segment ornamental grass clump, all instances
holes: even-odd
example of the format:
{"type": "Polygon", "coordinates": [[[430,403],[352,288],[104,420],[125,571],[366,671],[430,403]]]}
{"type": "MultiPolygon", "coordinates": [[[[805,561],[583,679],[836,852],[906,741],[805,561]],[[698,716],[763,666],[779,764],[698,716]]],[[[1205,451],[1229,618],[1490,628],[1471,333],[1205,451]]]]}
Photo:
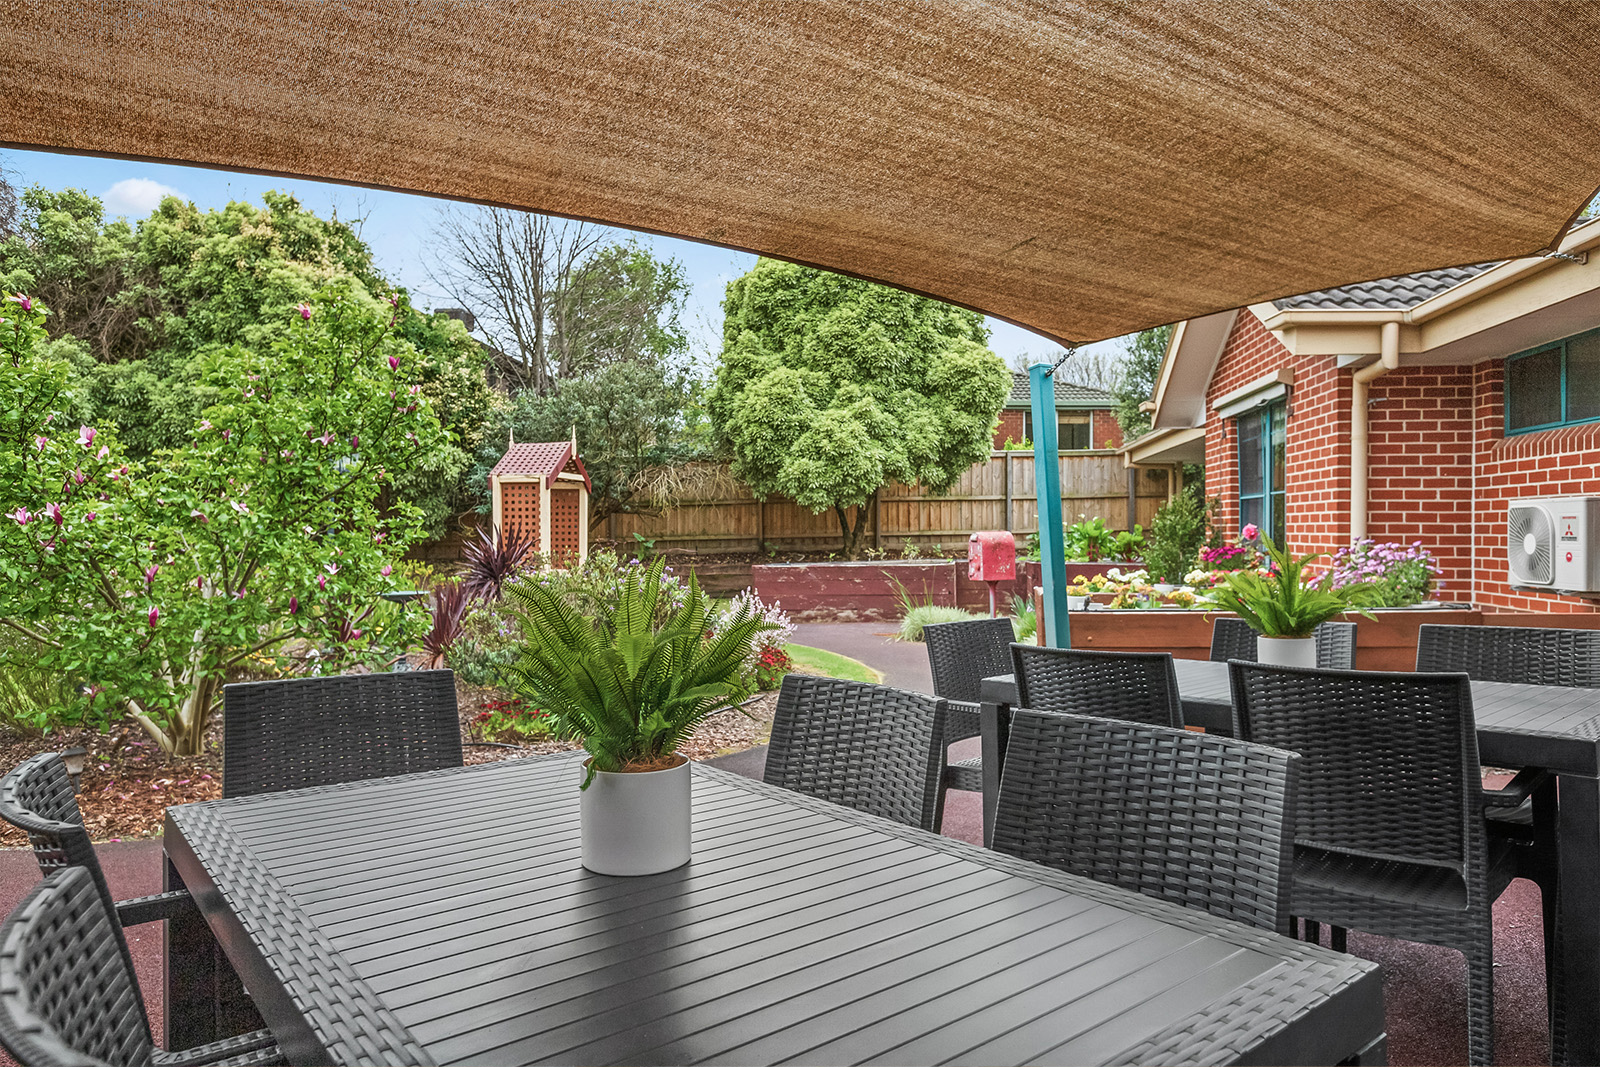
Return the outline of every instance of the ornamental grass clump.
{"type": "MultiPolygon", "coordinates": [[[[1303,576],[1306,564],[1324,554],[1315,552],[1294,558],[1266,537],[1260,537],[1261,548],[1271,563],[1268,572],[1240,571],[1230,572],[1209,592],[1210,603],[1241,618],[1259,635],[1271,638],[1308,638],[1325,621],[1352,610],[1371,618],[1367,609],[1376,595],[1370,583],[1337,584],[1331,571],[1311,582],[1303,576]]],[[[1247,540],[1257,532],[1253,526],[1244,529],[1247,540]]]]}
{"type": "Polygon", "coordinates": [[[650,771],[677,765],[676,751],[705,718],[741,699],[740,673],[757,635],[773,626],[746,606],[723,617],[709,637],[711,603],[691,574],[683,603],[662,612],[664,557],[625,572],[615,607],[592,616],[580,612],[559,588],[525,576],[507,586],[524,635],[516,660],[502,674],[528,705],[544,710],[552,735],[579,742],[590,755],[582,788],[587,789],[597,771],[650,771]]]}

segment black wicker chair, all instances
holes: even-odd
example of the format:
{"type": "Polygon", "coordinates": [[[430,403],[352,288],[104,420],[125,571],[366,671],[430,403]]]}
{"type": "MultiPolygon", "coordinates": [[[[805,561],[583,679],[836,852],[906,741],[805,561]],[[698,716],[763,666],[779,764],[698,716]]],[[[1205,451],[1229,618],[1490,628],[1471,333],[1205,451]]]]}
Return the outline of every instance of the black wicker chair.
{"type": "MultiPolygon", "coordinates": [[[[1356,623],[1330,621],[1319,625],[1315,631],[1317,667],[1324,669],[1352,669],[1354,664],[1356,637],[1356,623]]],[[[1255,661],[1257,655],[1256,634],[1244,620],[1234,617],[1219,617],[1214,623],[1209,659],[1215,662],[1225,662],[1231,659],[1255,661]]]]}
{"type": "Polygon", "coordinates": [[[1017,706],[1033,710],[1079,714],[1178,728],[1184,725],[1171,654],[1092,651],[1012,644],[1011,649],[1017,692],[1017,706]]]}
{"type": "Polygon", "coordinates": [[[946,704],[942,699],[878,685],[792,674],[784,678],[778,699],[763,781],[922,829],[934,829],[944,758],[941,745],[946,704]]]}
{"type": "Polygon", "coordinates": [[[1303,919],[1457,949],[1466,956],[1470,1062],[1493,1062],[1493,958],[1491,906],[1516,874],[1520,857],[1533,846],[1488,833],[1469,680],[1465,674],[1420,674],[1307,670],[1233,662],[1230,667],[1237,736],[1299,752],[1303,756],[1291,911],[1303,919]]]}
{"type": "Polygon", "coordinates": [[[26,896],[0,928],[0,1044],[24,1067],[194,1067],[225,1062],[240,1066],[285,1062],[270,1033],[263,1030],[177,1053],[167,1053],[155,1047],[134,973],[117,945],[122,942],[96,881],[86,867],[65,867],[50,874],[26,896]]]}
{"type": "Polygon", "coordinates": [[[1018,709],[1013,716],[994,827],[995,850],[1279,933],[1290,933],[1289,891],[1293,850],[1293,816],[1299,757],[1293,753],[1228,738],[1132,722],[1018,709]]]}
{"type": "Polygon", "coordinates": [[[228,685],[224,689],[224,796],[233,797],[455,767],[464,763],[453,671],[433,670],[304,678],[228,685]]]}
{"type": "Polygon", "coordinates": [[[945,789],[981,792],[983,788],[981,757],[949,762],[947,745],[980,736],[980,684],[983,678],[1012,673],[1010,645],[1015,638],[1013,626],[1007,617],[926,625],[923,629],[935,694],[947,701],[944,737],[945,757],[935,829],[941,824],[945,789]]]}
{"type": "Polygon", "coordinates": [[[1417,662],[1418,671],[1465,671],[1473,680],[1584,688],[1600,688],[1600,630],[1491,626],[1466,626],[1430,624],[1419,627],[1417,662]]]}

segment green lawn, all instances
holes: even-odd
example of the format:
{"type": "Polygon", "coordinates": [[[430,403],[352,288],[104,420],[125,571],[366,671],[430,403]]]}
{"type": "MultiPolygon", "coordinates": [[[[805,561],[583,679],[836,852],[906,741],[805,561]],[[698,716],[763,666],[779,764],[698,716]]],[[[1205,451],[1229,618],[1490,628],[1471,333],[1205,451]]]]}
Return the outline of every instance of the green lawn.
{"type": "Polygon", "coordinates": [[[793,670],[798,673],[870,683],[881,683],[883,678],[881,674],[857,660],[818,648],[790,643],[788,648],[793,670]]]}

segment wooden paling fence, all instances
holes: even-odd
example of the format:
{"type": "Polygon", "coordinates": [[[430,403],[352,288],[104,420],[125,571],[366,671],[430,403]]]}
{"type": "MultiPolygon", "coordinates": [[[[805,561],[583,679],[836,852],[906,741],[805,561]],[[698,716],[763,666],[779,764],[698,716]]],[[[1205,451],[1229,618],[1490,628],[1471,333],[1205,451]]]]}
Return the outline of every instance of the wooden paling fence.
{"type": "MultiPolygon", "coordinates": [[[[703,479],[717,490],[698,499],[677,495],[661,515],[620,515],[611,517],[595,535],[629,542],[636,536],[654,542],[655,551],[727,552],[821,550],[839,547],[842,540],[836,516],[830,511],[815,515],[786,498],[772,497],[761,503],[744,487],[726,476],[703,479]]],[[[938,544],[961,551],[974,531],[1008,529],[1020,538],[1038,530],[1033,457],[1029,452],[994,451],[987,461],[972,466],[946,494],[937,495],[894,482],[881,489],[867,528],[869,546],[896,551],[909,543],[924,547],[938,544]]],[[[1124,528],[1133,523],[1148,524],[1169,493],[1165,471],[1138,472],[1132,481],[1118,454],[1098,450],[1062,455],[1063,514],[1069,522],[1080,516],[1102,518],[1111,527],[1124,528]]]]}

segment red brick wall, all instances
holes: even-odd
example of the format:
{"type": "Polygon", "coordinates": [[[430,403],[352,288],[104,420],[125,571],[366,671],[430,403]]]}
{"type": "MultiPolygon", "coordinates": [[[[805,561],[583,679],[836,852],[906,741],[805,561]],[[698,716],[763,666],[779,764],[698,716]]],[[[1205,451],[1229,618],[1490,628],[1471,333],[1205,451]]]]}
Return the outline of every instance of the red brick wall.
{"type": "Polygon", "coordinates": [[[1369,384],[1369,462],[1368,535],[1381,542],[1421,543],[1440,561],[1440,598],[1470,600],[1473,574],[1472,537],[1474,388],[1472,368],[1433,366],[1393,370],[1369,384]]]}
{"type": "Polygon", "coordinates": [[[1507,582],[1506,528],[1508,501],[1533,496],[1600,495],[1600,424],[1589,424],[1511,436],[1504,436],[1503,361],[1496,360],[1473,367],[1475,448],[1478,460],[1476,523],[1474,531],[1477,563],[1474,599],[1487,607],[1570,613],[1594,613],[1596,606],[1569,596],[1514,591],[1507,582]]]}
{"type": "Polygon", "coordinates": [[[1094,409],[1091,413],[1091,445],[1096,448],[1119,448],[1123,443],[1123,433],[1111,409],[1094,409]]]}
{"type": "Polygon", "coordinates": [[[1238,530],[1237,435],[1234,420],[1222,418],[1210,408],[1217,398],[1286,366],[1294,369],[1286,440],[1286,535],[1290,548],[1302,552],[1345,544],[1348,536],[1350,374],[1336,371],[1334,361],[1324,357],[1294,357],[1248,309],[1242,309],[1227,343],[1206,398],[1206,491],[1221,501],[1219,520],[1224,531],[1238,530]]]}
{"type": "Polygon", "coordinates": [[[1014,442],[1021,442],[1024,438],[1024,427],[1026,412],[1021,409],[1007,409],[1000,412],[998,424],[994,434],[992,447],[997,450],[1003,448],[1008,438],[1014,442]]]}

